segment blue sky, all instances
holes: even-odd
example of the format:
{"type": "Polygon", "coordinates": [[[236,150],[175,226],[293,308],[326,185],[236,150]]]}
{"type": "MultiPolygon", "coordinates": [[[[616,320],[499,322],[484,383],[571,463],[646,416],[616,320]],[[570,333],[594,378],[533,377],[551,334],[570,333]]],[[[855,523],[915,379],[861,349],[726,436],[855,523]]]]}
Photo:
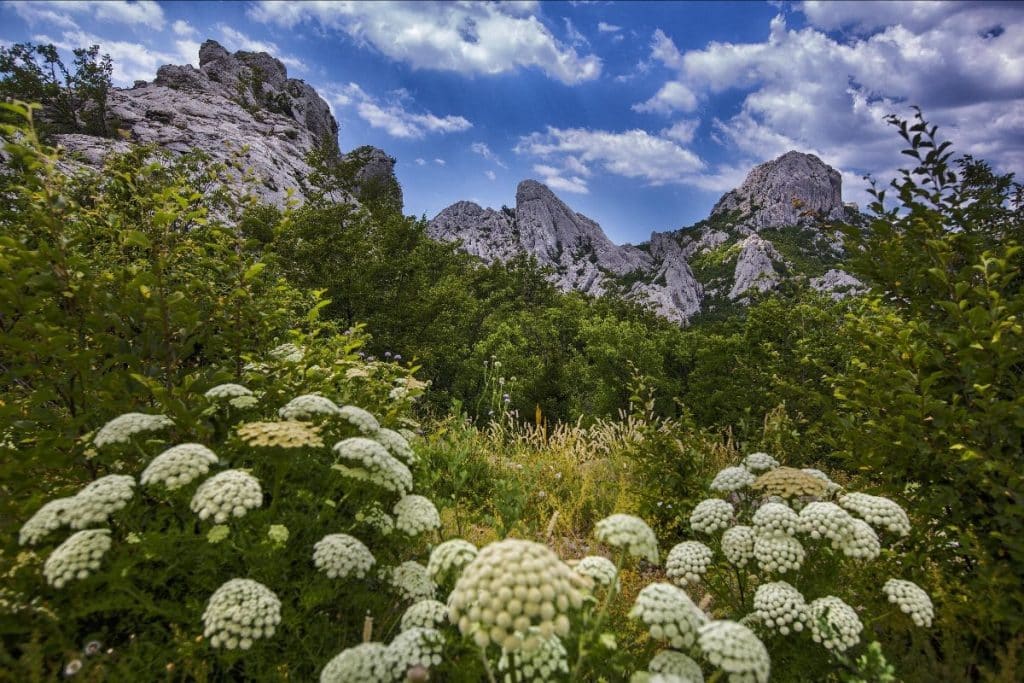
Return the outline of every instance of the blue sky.
{"type": "Polygon", "coordinates": [[[918,103],[961,152],[974,153],[1004,172],[1024,170],[1024,4],[1003,2],[718,2],[398,3],[376,2],[35,2],[0,2],[0,42],[51,42],[65,48],[97,43],[114,58],[117,84],[152,78],[161,63],[197,63],[199,43],[211,37],[230,49],[266,50],[284,61],[291,75],[313,84],[332,107],[339,122],[342,150],[371,143],[396,156],[408,213],[430,217],[455,200],[469,199],[486,206],[514,205],[515,185],[524,178],[541,179],[577,211],[597,220],[615,242],[644,242],[652,231],[678,228],[704,218],[721,193],[739,184],[751,166],[792,149],[816,153],[843,173],[845,198],[864,204],[865,172],[887,181],[902,164],[898,139],[882,119],[918,103]]]}

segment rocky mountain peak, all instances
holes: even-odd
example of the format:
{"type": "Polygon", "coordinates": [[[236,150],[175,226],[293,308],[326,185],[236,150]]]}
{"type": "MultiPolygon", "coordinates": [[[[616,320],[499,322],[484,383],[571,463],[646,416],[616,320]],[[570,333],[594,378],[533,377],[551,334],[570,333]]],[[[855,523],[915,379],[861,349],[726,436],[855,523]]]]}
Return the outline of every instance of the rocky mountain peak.
{"type": "Polygon", "coordinates": [[[761,164],[752,169],[740,187],[725,193],[711,211],[712,216],[739,210],[744,224],[755,230],[798,225],[821,220],[841,220],[846,216],[842,198],[842,182],[840,173],[812,154],[790,151],[775,159],[761,164]]]}

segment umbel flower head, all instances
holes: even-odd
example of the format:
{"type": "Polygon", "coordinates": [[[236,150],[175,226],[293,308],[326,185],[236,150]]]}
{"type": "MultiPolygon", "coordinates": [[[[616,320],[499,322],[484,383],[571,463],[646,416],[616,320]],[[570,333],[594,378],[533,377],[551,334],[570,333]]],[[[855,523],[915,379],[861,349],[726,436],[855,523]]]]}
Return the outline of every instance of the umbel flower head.
{"type": "Polygon", "coordinates": [[[772,495],[787,499],[809,496],[810,497],[820,497],[826,493],[828,485],[820,479],[795,468],[783,467],[778,467],[759,476],[752,484],[752,488],[766,495],[772,495]]]}
{"type": "Polygon", "coordinates": [[[699,583],[703,575],[711,565],[713,552],[710,548],[702,543],[694,541],[687,541],[678,544],[670,550],[666,563],[667,574],[672,581],[678,585],[685,586],[690,583],[699,583]]]}
{"type": "Polygon", "coordinates": [[[625,514],[614,514],[599,521],[595,526],[595,537],[600,541],[611,547],[626,551],[634,557],[642,558],[653,564],[658,564],[660,559],[656,536],[647,523],[638,517],[625,514]]]}
{"type": "Polygon", "coordinates": [[[125,475],[108,475],[91,482],[73,497],[73,506],[68,513],[68,522],[73,529],[81,529],[99,523],[105,523],[112,514],[124,508],[134,495],[135,478],[125,475]]]}
{"type": "Polygon", "coordinates": [[[352,437],[336,443],[333,449],[340,461],[336,467],[349,476],[364,479],[390,491],[403,495],[412,489],[412,474],[408,467],[389,453],[384,446],[374,440],[362,437],[352,437]]]}
{"type": "Polygon", "coordinates": [[[535,628],[530,628],[527,638],[538,640],[538,647],[525,650],[515,658],[514,666],[517,677],[513,679],[511,671],[513,663],[512,658],[508,652],[503,652],[498,662],[498,671],[506,673],[505,678],[506,683],[510,683],[514,680],[527,681],[547,681],[556,680],[560,674],[568,674],[568,653],[559,638],[552,636],[545,638],[540,636],[539,631],[535,628]]]}
{"type": "Polygon", "coordinates": [[[753,528],[749,526],[738,525],[727,529],[722,536],[721,547],[723,553],[729,562],[741,567],[754,557],[755,532],[753,528]]]}
{"type": "Polygon", "coordinates": [[[75,501],[73,497],[55,499],[46,503],[21,527],[19,535],[19,545],[34,545],[57,529],[69,523],[69,516],[75,505],[75,501]]]}
{"type": "Polygon", "coordinates": [[[770,657],[763,643],[747,626],[731,621],[711,621],[700,628],[698,641],[701,649],[710,663],[726,672],[730,683],[768,683],[770,671],[770,657]]]}
{"type": "Polygon", "coordinates": [[[104,425],[94,437],[93,442],[96,447],[102,448],[110,444],[120,443],[125,444],[135,435],[151,431],[155,431],[175,426],[173,421],[168,416],[137,413],[124,413],[104,425]]]}
{"type": "Polygon", "coordinates": [[[375,435],[380,428],[380,425],[376,418],[369,412],[356,406],[346,405],[340,409],[338,416],[358,429],[362,434],[370,436],[375,435]]]}
{"type": "Polygon", "coordinates": [[[615,564],[608,559],[602,556],[588,556],[581,559],[573,568],[575,572],[590,579],[596,584],[605,587],[615,585],[617,590],[620,583],[615,564]]]}
{"type": "Polygon", "coordinates": [[[805,551],[797,539],[779,532],[771,532],[764,534],[755,534],[754,555],[762,569],[771,573],[784,573],[791,570],[796,570],[801,567],[805,558],[805,551]]]}
{"type": "Polygon", "coordinates": [[[390,582],[403,600],[412,601],[418,601],[426,599],[431,599],[435,596],[436,587],[423,565],[414,561],[405,561],[390,571],[390,582]]]}
{"type": "Polygon", "coordinates": [[[698,533],[712,534],[719,530],[729,528],[734,514],[734,507],[726,501],[718,498],[712,498],[703,501],[696,506],[689,517],[691,528],[698,533]]]}
{"type": "Polygon", "coordinates": [[[650,660],[648,667],[648,672],[665,676],[683,683],[703,683],[704,679],[702,670],[699,664],[685,654],[671,650],[661,650],[650,660]]]}
{"type": "Polygon", "coordinates": [[[816,501],[808,504],[801,509],[798,516],[800,521],[800,531],[810,536],[814,540],[825,539],[830,541],[833,548],[840,549],[852,533],[853,519],[849,513],[833,503],[816,501]]]}
{"type": "Polygon", "coordinates": [[[753,601],[754,613],[760,622],[769,628],[776,630],[783,635],[788,635],[790,631],[802,631],[807,617],[807,606],[803,595],[795,588],[787,582],[781,581],[763,584],[757,588],[753,601]]]}
{"type": "Polygon", "coordinates": [[[73,534],[54,550],[44,564],[43,573],[48,584],[60,589],[71,579],[84,579],[99,568],[102,558],[112,545],[111,532],[107,529],[87,529],[73,534]]]}
{"type": "Polygon", "coordinates": [[[629,614],[630,618],[638,618],[644,622],[652,638],[669,643],[673,648],[680,649],[692,646],[696,639],[699,627],[705,623],[706,617],[682,589],[667,583],[651,583],[639,593],[629,614]]]}
{"type": "Polygon", "coordinates": [[[390,534],[394,529],[395,523],[394,519],[383,510],[378,503],[374,502],[366,508],[356,513],[355,517],[356,521],[365,524],[385,536],[390,534]]]}
{"type": "Polygon", "coordinates": [[[402,497],[395,505],[393,509],[396,528],[409,535],[413,536],[440,528],[441,522],[439,514],[433,503],[425,497],[420,495],[410,494],[402,497]]]}
{"type": "Polygon", "coordinates": [[[260,507],[263,501],[263,495],[258,479],[241,470],[226,470],[202,482],[191,500],[190,509],[198,515],[201,520],[212,519],[218,524],[226,521],[231,517],[241,517],[250,510],[260,507]]]}
{"type": "Polygon", "coordinates": [[[285,448],[319,448],[324,446],[324,442],[319,435],[317,426],[295,420],[287,420],[274,422],[253,422],[240,425],[237,430],[238,437],[248,445],[254,447],[285,448]]]}
{"type": "Polygon", "coordinates": [[[774,531],[790,535],[795,534],[800,527],[800,521],[797,513],[784,503],[770,502],[758,507],[753,516],[753,526],[757,534],[766,534],[774,531]]]}
{"type": "Polygon", "coordinates": [[[173,446],[154,458],[142,473],[140,479],[143,486],[159,482],[171,491],[189,484],[199,477],[208,473],[211,465],[217,464],[218,459],[214,452],[204,445],[195,443],[187,443],[173,446]]]}
{"type": "Polygon", "coordinates": [[[858,559],[871,560],[877,558],[881,550],[881,544],[876,532],[867,522],[855,518],[851,522],[851,534],[842,546],[842,551],[846,556],[858,559]]]}
{"type": "Polygon", "coordinates": [[[379,428],[371,437],[386,447],[391,454],[409,466],[414,466],[418,463],[418,458],[405,437],[397,431],[385,428],[379,428]]]}
{"type": "Polygon", "coordinates": [[[889,579],[883,587],[883,591],[886,595],[889,602],[897,605],[901,611],[909,616],[918,627],[931,627],[934,616],[934,609],[931,599],[925,591],[912,582],[898,579],[889,579]]]}
{"type": "Polygon", "coordinates": [[[564,637],[569,634],[570,624],[567,614],[570,609],[579,609],[583,601],[581,589],[583,581],[546,546],[531,541],[507,539],[487,545],[464,570],[449,598],[449,620],[458,625],[462,634],[473,638],[479,647],[484,648],[494,642],[510,652],[539,648],[541,639],[557,634],[564,637]],[[531,636],[531,627],[537,627],[539,636],[531,636]]]}
{"type": "Polygon", "coordinates": [[[328,398],[317,394],[305,394],[292,399],[279,410],[279,416],[285,420],[305,420],[315,416],[336,415],[340,413],[339,407],[328,398]]]}
{"type": "Polygon", "coordinates": [[[203,614],[204,636],[209,638],[212,646],[248,650],[256,639],[272,637],[281,619],[281,602],[272,591],[262,584],[249,579],[236,578],[228,581],[218,588],[210,598],[203,614]]]}
{"type": "Polygon", "coordinates": [[[432,550],[427,565],[427,571],[432,580],[439,584],[448,584],[456,579],[465,567],[478,556],[478,548],[470,542],[460,539],[453,539],[441,543],[432,550]]]}
{"type": "Polygon", "coordinates": [[[910,521],[904,509],[893,501],[887,498],[860,493],[850,493],[838,499],[839,505],[848,510],[855,513],[874,527],[880,527],[902,536],[907,535],[910,530],[910,521]]]}
{"type": "Polygon", "coordinates": [[[749,486],[755,481],[756,477],[744,467],[733,466],[725,468],[718,472],[710,484],[710,489],[715,491],[724,492],[732,492],[749,486]]]}
{"type": "Polygon", "coordinates": [[[313,559],[315,566],[330,578],[346,578],[350,577],[363,578],[374,564],[376,560],[365,544],[350,535],[338,533],[325,536],[314,545],[313,559]]]}
{"type": "Polygon", "coordinates": [[[448,608],[444,603],[434,599],[426,599],[412,604],[403,614],[400,625],[400,630],[404,631],[414,627],[420,627],[435,628],[444,624],[447,620],[448,608]]]}
{"type": "Polygon", "coordinates": [[[400,632],[386,648],[385,658],[391,673],[391,680],[403,680],[408,670],[414,667],[422,667],[427,670],[441,663],[444,640],[442,634],[436,628],[415,626],[400,632]]]}
{"type": "Polygon", "coordinates": [[[808,610],[808,617],[812,638],[816,643],[821,643],[829,650],[845,651],[859,642],[863,626],[857,614],[852,608],[839,598],[834,596],[828,596],[811,601],[808,610]]]}
{"type": "Polygon", "coordinates": [[[751,472],[758,473],[773,469],[779,467],[780,463],[767,453],[759,452],[748,454],[743,461],[743,466],[751,472]]]}
{"type": "Polygon", "coordinates": [[[204,395],[207,398],[212,400],[229,399],[237,398],[245,396],[252,396],[253,392],[241,384],[233,383],[223,383],[215,386],[206,391],[204,395]]]}
{"type": "Polygon", "coordinates": [[[320,683],[389,683],[393,681],[387,657],[387,649],[384,644],[375,642],[368,642],[346,649],[330,660],[321,672],[320,683]]]}
{"type": "Polygon", "coordinates": [[[304,352],[302,348],[290,342],[281,344],[270,351],[269,355],[273,358],[289,363],[298,363],[304,358],[304,352]]]}

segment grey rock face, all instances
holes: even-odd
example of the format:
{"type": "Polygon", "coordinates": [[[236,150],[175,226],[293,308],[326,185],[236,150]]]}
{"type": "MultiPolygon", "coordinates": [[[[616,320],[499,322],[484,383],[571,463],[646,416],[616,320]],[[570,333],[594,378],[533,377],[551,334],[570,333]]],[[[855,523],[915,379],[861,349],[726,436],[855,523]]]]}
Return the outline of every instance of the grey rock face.
{"type": "Polygon", "coordinates": [[[652,282],[637,282],[629,292],[633,297],[649,302],[656,313],[670,320],[683,323],[700,311],[704,294],[702,285],[696,279],[687,262],[684,249],[673,235],[666,233],[653,233],[650,242],[650,252],[656,268],[652,282]]]}
{"type": "Polygon", "coordinates": [[[754,167],[740,187],[725,194],[711,211],[712,216],[736,210],[748,215],[745,221],[756,230],[796,225],[811,220],[841,220],[846,216],[842,199],[840,174],[813,155],[790,151],[774,160],[754,167]]]}
{"type": "Polygon", "coordinates": [[[837,269],[831,269],[823,275],[810,280],[810,286],[817,291],[829,294],[832,299],[837,301],[851,296],[855,296],[866,292],[867,288],[863,282],[843,270],[837,269]]]}
{"type": "Polygon", "coordinates": [[[495,211],[489,208],[483,208],[473,202],[460,201],[441,211],[428,225],[428,234],[435,239],[443,241],[462,241],[462,248],[467,252],[489,263],[496,261],[509,261],[522,252],[514,226],[514,212],[495,211]]]}
{"type": "Polygon", "coordinates": [[[390,156],[382,149],[370,146],[365,146],[344,155],[345,160],[358,159],[362,164],[355,177],[356,192],[357,196],[372,186],[379,190],[381,189],[395,195],[399,208],[405,204],[401,188],[395,177],[394,168],[397,159],[390,156]]]}
{"type": "Polygon", "coordinates": [[[771,243],[755,233],[749,236],[743,241],[741,250],[737,259],[734,275],[734,283],[728,298],[735,300],[752,288],[762,292],[766,291],[775,287],[780,279],[774,268],[773,262],[779,262],[783,260],[781,256],[771,243]]]}

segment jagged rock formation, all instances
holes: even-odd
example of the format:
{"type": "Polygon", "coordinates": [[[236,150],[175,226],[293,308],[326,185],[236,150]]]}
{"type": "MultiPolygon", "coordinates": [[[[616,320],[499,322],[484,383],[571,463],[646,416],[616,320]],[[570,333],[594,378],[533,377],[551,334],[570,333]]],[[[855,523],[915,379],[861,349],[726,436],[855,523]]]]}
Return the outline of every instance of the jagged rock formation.
{"type": "MultiPolygon", "coordinates": [[[[208,40],[200,47],[198,70],[190,65],[166,65],[159,68],[154,82],[137,81],[132,89],[112,89],[108,99],[108,124],[134,143],[151,144],[181,154],[198,148],[220,162],[236,159],[254,174],[253,192],[263,201],[283,205],[290,190],[301,201],[310,169],[305,157],[313,149],[321,146],[338,155],[338,125],[325,101],[304,81],[288,77],[285,66],[269,54],[239,51],[231,54],[215,41],[208,40]]],[[[89,165],[98,165],[108,152],[126,147],[122,141],[75,134],[58,136],[56,141],[89,165]]],[[[376,150],[375,163],[356,178],[359,183],[386,177],[393,180],[393,161],[382,150],[376,150]]]]}
{"type": "Polygon", "coordinates": [[[813,155],[790,152],[753,169],[741,186],[722,197],[706,221],[672,232],[653,233],[647,245],[613,245],[597,223],[571,209],[542,184],[529,179],[518,186],[515,209],[492,210],[470,202],[458,202],[441,211],[429,224],[429,234],[438,240],[461,241],[463,249],[487,261],[506,261],[522,253],[534,256],[540,265],[552,267],[551,281],[564,290],[579,290],[596,296],[613,289],[649,305],[659,315],[684,324],[696,315],[747,303],[753,294],[771,290],[787,279],[800,278],[836,299],[864,290],[862,283],[838,268],[842,255],[841,241],[826,221],[855,218],[856,210],[842,203],[840,174],[813,155]]]}

